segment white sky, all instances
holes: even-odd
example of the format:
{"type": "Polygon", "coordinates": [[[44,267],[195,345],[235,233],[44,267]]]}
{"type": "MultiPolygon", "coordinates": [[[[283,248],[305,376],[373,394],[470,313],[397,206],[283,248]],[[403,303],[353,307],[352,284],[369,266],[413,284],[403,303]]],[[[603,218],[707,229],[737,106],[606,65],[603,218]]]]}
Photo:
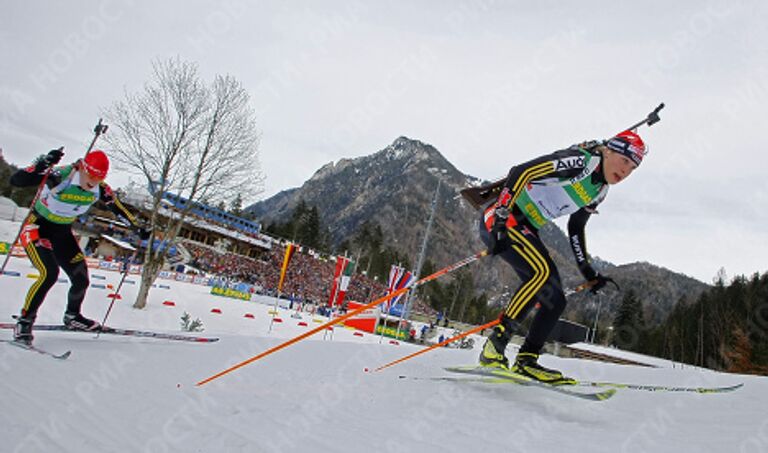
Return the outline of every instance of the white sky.
{"type": "MultiPolygon", "coordinates": [[[[661,101],[667,104],[660,124],[641,131],[652,152],[632,178],[613,188],[599,215],[590,221],[587,234],[590,252],[616,263],[649,261],[709,282],[722,265],[730,275],[766,271],[768,186],[765,176],[763,131],[768,117],[768,4],[760,1],[538,2],[478,0],[460,1],[167,1],[163,2],[111,1],[24,2],[0,0],[0,144],[7,160],[20,165],[52,147],[65,145],[72,160],[83,152],[101,110],[148,79],[152,59],[178,56],[198,63],[205,78],[229,72],[250,91],[262,134],[261,159],[267,179],[265,197],[302,183],[326,162],[378,152],[402,134],[432,144],[463,172],[486,179],[503,175],[511,165],[585,139],[607,137],[642,118],[661,101]]],[[[117,187],[129,179],[117,171],[109,179],[117,187]]]]}

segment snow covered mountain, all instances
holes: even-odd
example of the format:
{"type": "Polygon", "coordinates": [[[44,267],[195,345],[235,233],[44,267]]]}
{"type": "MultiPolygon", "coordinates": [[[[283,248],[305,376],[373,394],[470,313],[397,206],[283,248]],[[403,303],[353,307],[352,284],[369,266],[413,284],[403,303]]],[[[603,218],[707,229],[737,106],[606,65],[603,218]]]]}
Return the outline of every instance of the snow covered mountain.
{"type": "Polygon", "coordinates": [[[435,226],[433,230],[431,255],[433,259],[443,261],[456,257],[459,250],[464,254],[478,247],[474,226],[477,214],[457,197],[458,191],[468,185],[468,178],[443,157],[433,146],[401,136],[389,146],[374,154],[354,159],[346,159],[324,165],[300,188],[283,192],[248,208],[264,223],[285,219],[302,199],[309,205],[318,207],[323,223],[329,226],[336,244],[351,237],[365,220],[376,221],[400,250],[418,250],[421,243],[421,234],[428,218],[432,199],[439,180],[442,184],[435,226]]]}

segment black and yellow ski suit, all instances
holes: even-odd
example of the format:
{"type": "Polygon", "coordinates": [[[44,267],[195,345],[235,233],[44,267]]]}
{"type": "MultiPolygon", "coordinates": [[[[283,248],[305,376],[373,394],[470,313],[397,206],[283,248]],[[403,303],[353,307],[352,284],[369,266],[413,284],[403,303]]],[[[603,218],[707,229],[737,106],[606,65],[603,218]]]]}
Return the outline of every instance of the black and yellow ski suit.
{"type": "MultiPolygon", "coordinates": [[[[86,190],[79,185],[79,175],[76,165],[57,167],[52,170],[27,222],[22,230],[21,241],[27,255],[39,274],[27,293],[21,312],[21,317],[32,321],[36,318],[37,312],[51,287],[56,283],[60,267],[68,276],[71,284],[69,292],[66,313],[79,314],[89,283],[88,271],[83,253],[73,235],[71,225],[78,216],[83,214],[97,201],[103,201],[112,212],[136,226],[135,218],[120,202],[106,183],[102,182],[91,190],[86,190]]],[[[20,170],[11,176],[10,183],[18,187],[23,187],[39,185],[44,177],[44,169],[33,166],[20,170]]]]}
{"type": "Polygon", "coordinates": [[[592,149],[575,145],[567,149],[543,156],[512,168],[496,201],[485,208],[480,226],[480,238],[490,247],[494,247],[495,231],[505,231],[507,236],[502,247],[497,247],[496,254],[511,265],[522,281],[502,314],[502,322],[505,318],[520,323],[538,302],[539,307],[520,352],[539,353],[566,306],[566,301],[559,273],[539,235],[539,229],[554,218],[570,215],[568,226],[569,240],[580,271],[587,280],[596,279],[597,273],[590,264],[585,247],[584,234],[585,225],[598,204],[606,197],[608,187],[602,174],[601,155],[592,149]]]}

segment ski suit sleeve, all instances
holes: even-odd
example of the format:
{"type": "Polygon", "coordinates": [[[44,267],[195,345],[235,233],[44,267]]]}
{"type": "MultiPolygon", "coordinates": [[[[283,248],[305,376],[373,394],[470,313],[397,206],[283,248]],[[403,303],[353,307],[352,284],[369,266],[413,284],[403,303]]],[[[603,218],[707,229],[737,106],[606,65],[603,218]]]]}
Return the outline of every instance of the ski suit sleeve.
{"type": "Polygon", "coordinates": [[[581,208],[570,216],[568,223],[568,230],[569,242],[575,257],[578,268],[581,273],[587,281],[593,280],[597,277],[597,273],[590,263],[586,248],[585,235],[585,226],[596,206],[597,205],[581,208]]]}
{"type": "Polygon", "coordinates": [[[548,177],[569,178],[578,174],[584,167],[584,154],[574,147],[545,155],[514,167],[510,170],[501,192],[497,200],[496,207],[505,207],[511,210],[520,194],[525,189],[527,184],[538,179],[548,177]]]}
{"type": "Polygon", "coordinates": [[[550,175],[555,172],[555,163],[550,154],[513,167],[511,168],[498,199],[496,203],[497,208],[504,207],[511,210],[520,194],[529,182],[535,179],[550,175]]]}
{"type": "MultiPolygon", "coordinates": [[[[46,168],[40,171],[35,162],[28,167],[19,170],[12,174],[9,182],[12,186],[19,187],[28,187],[40,185],[44,177],[46,168]]],[[[50,186],[54,186],[60,183],[64,174],[68,174],[71,166],[65,166],[61,167],[55,167],[48,176],[47,185],[50,186]]]]}
{"type": "Polygon", "coordinates": [[[124,219],[129,222],[132,227],[137,228],[139,227],[137,220],[133,214],[122,204],[112,189],[108,184],[101,182],[100,185],[100,200],[105,203],[108,209],[120,218],[124,219]]]}

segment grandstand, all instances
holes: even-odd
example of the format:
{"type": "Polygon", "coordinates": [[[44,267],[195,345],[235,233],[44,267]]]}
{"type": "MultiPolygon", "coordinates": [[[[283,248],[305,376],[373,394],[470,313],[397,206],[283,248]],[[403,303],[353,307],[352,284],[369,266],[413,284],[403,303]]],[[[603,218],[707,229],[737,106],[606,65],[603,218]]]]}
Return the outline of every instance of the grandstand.
{"type": "MultiPolygon", "coordinates": [[[[192,202],[192,206],[190,212],[200,218],[218,223],[248,234],[257,235],[261,232],[261,224],[232,214],[204,204],[196,202],[192,202]]],[[[163,199],[169,202],[175,209],[182,210],[186,209],[190,201],[187,199],[169,192],[163,192],[163,199]]]]}

